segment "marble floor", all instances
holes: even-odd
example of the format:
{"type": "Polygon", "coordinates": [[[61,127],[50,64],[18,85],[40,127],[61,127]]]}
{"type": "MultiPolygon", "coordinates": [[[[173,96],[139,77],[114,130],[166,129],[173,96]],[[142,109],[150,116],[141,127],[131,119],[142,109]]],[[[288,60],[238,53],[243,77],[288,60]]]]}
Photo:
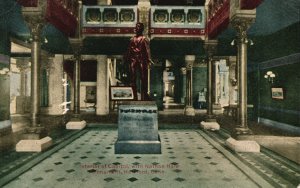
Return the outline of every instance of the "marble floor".
{"type": "Polygon", "coordinates": [[[17,169],[3,175],[0,179],[0,185],[7,188],[14,188],[18,187],[27,188],[53,187],[70,188],[98,187],[102,188],[109,187],[170,187],[174,188],[181,187],[252,187],[297,187],[300,182],[300,170],[293,164],[284,160],[270,158],[266,153],[250,154],[245,153],[241,154],[234,153],[224,146],[226,132],[219,133],[203,131],[199,129],[188,129],[176,130],[168,129],[159,131],[162,143],[162,154],[114,154],[114,144],[117,138],[117,129],[102,129],[93,127],[75,132],[71,132],[69,136],[57,142],[57,144],[49,150],[41,154],[23,154],[28,158],[32,157],[32,160],[28,160],[26,164],[17,169]],[[277,162],[276,168],[269,164],[277,162]],[[282,172],[279,168],[283,168],[287,172],[282,172]]]}

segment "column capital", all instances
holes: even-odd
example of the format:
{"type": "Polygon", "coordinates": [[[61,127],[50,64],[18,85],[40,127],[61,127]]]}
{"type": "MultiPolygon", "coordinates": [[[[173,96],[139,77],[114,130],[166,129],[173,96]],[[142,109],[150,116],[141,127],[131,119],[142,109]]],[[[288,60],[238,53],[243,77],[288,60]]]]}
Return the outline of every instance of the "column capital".
{"type": "Polygon", "coordinates": [[[31,35],[33,41],[38,41],[40,38],[40,36],[42,29],[46,22],[42,13],[43,12],[35,13],[37,14],[25,13],[23,11],[23,16],[25,21],[26,21],[28,27],[29,27],[31,35]]]}
{"type": "Polygon", "coordinates": [[[192,69],[193,65],[195,61],[195,55],[185,55],[185,61],[186,69],[192,69]]]}
{"type": "Polygon", "coordinates": [[[69,40],[73,50],[73,52],[76,56],[81,54],[83,44],[83,40],[80,38],[69,38],[69,40]]]}
{"type": "Polygon", "coordinates": [[[255,13],[251,14],[244,14],[240,13],[242,14],[238,14],[233,17],[230,22],[234,29],[236,30],[237,34],[238,42],[248,43],[247,42],[247,31],[254,22],[255,20],[256,15],[255,13]]]}
{"type": "Polygon", "coordinates": [[[204,43],[204,47],[205,51],[208,56],[208,57],[212,57],[214,53],[215,54],[217,50],[218,41],[216,40],[205,40],[204,43]]]}
{"type": "Polygon", "coordinates": [[[186,75],[187,71],[186,67],[182,67],[181,69],[180,67],[180,71],[182,75],[186,75]]]}

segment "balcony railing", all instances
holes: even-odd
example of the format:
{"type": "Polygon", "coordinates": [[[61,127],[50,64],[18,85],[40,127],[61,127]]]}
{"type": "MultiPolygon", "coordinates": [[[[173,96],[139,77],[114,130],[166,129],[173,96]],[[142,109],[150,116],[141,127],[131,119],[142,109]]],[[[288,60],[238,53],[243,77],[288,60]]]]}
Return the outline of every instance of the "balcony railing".
{"type": "MultiPolygon", "coordinates": [[[[152,6],[150,11],[149,34],[151,37],[164,36],[168,36],[199,37],[205,35],[205,13],[204,7],[186,6],[185,7],[179,6],[152,6]]],[[[83,35],[104,35],[111,36],[120,35],[125,36],[134,34],[135,25],[138,21],[138,10],[137,6],[83,6],[82,17],[83,35]]]]}
{"type": "Polygon", "coordinates": [[[83,6],[82,17],[83,34],[90,35],[96,34],[97,35],[113,35],[120,34],[124,35],[128,34],[132,35],[134,32],[135,25],[137,22],[138,17],[137,14],[137,6],[83,6]]]}
{"type": "Polygon", "coordinates": [[[179,6],[151,6],[151,13],[150,32],[151,36],[157,35],[184,36],[199,36],[205,34],[205,11],[204,7],[186,6],[185,7],[179,6]]]}

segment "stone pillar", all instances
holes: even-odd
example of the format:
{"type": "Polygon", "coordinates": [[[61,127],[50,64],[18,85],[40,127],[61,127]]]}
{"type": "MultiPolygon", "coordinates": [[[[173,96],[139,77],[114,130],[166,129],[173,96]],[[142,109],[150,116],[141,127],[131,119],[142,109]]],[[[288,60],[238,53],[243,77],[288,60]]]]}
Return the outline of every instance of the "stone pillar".
{"type": "Polygon", "coordinates": [[[75,54],[74,70],[73,74],[73,78],[74,92],[73,91],[74,97],[74,108],[73,110],[74,116],[79,116],[80,112],[80,63],[81,59],[80,54],[75,54]]]}
{"type": "Polygon", "coordinates": [[[241,17],[237,16],[231,21],[233,26],[237,32],[237,39],[236,39],[238,51],[238,63],[239,67],[238,72],[238,88],[239,86],[238,93],[238,98],[239,102],[238,115],[239,113],[238,120],[239,118],[238,126],[236,129],[236,135],[250,134],[253,132],[248,128],[247,121],[247,45],[248,41],[247,36],[247,31],[250,26],[254,21],[254,17],[241,17]]]}
{"type": "Polygon", "coordinates": [[[185,56],[186,70],[186,105],[184,110],[184,114],[188,116],[195,116],[195,110],[193,107],[192,101],[193,99],[192,87],[193,87],[192,81],[193,77],[192,70],[193,70],[193,66],[195,59],[195,55],[187,55],[185,56]]]}
{"type": "Polygon", "coordinates": [[[260,148],[259,144],[255,141],[251,140],[251,137],[248,137],[249,134],[252,134],[252,131],[248,128],[247,123],[247,45],[248,41],[246,32],[255,19],[256,11],[254,10],[240,10],[232,16],[231,21],[232,26],[234,27],[237,33],[238,58],[239,69],[238,74],[239,74],[238,78],[239,78],[238,84],[239,88],[239,117],[240,121],[232,136],[235,138],[230,138],[226,140],[226,145],[233,150],[237,152],[260,152],[260,148]]]}
{"type": "Polygon", "coordinates": [[[40,64],[41,56],[40,58],[41,44],[41,31],[43,26],[41,22],[37,22],[39,23],[35,23],[37,25],[33,25],[34,23],[32,23],[31,28],[32,39],[31,50],[31,114],[31,125],[32,127],[36,127],[40,126],[40,116],[39,118],[40,112],[40,64]]]}
{"type": "Polygon", "coordinates": [[[47,108],[47,113],[51,115],[62,115],[63,111],[61,104],[64,102],[64,90],[63,81],[64,75],[63,68],[63,64],[64,58],[63,60],[63,55],[54,55],[56,56],[50,58],[49,61],[50,66],[49,71],[49,94],[48,92],[49,98],[49,104],[47,108]]]}
{"type": "Polygon", "coordinates": [[[66,125],[66,129],[81,129],[85,128],[86,124],[86,122],[80,118],[80,67],[81,57],[82,39],[80,38],[72,38],[74,39],[69,39],[73,49],[75,60],[74,64],[73,83],[73,97],[74,97],[72,102],[73,104],[73,115],[71,119],[66,125]]]}
{"type": "Polygon", "coordinates": [[[97,105],[96,114],[99,115],[108,115],[109,113],[109,82],[108,73],[107,56],[105,55],[98,55],[97,58],[97,105]]]}
{"type": "Polygon", "coordinates": [[[216,40],[206,40],[204,44],[204,46],[207,56],[207,104],[207,113],[205,121],[200,122],[200,126],[204,129],[219,130],[220,128],[219,124],[217,123],[216,119],[213,114],[213,104],[212,100],[213,86],[212,82],[213,78],[213,54],[217,53],[216,52],[217,42],[216,40]]]}
{"type": "Polygon", "coordinates": [[[44,14],[46,9],[47,3],[46,1],[38,1],[38,7],[23,8],[22,11],[23,16],[27,23],[30,29],[31,33],[31,95],[31,110],[30,114],[31,122],[31,127],[28,128],[23,135],[26,140],[22,140],[17,143],[16,148],[16,152],[40,152],[46,149],[52,145],[52,138],[48,137],[45,129],[40,123],[40,76],[41,54],[41,44],[42,40],[41,36],[41,32],[45,22],[44,18],[44,14]]]}
{"type": "Polygon", "coordinates": [[[172,63],[168,60],[166,60],[165,65],[165,70],[163,72],[164,91],[164,95],[163,100],[165,109],[171,107],[168,105],[172,105],[173,102],[174,104],[174,91],[175,83],[174,85],[175,79],[175,77],[172,70],[171,71],[172,63]]]}
{"type": "Polygon", "coordinates": [[[219,70],[219,61],[215,61],[214,64],[214,77],[215,75],[214,80],[214,103],[216,106],[219,105],[220,88],[219,70]]]}
{"type": "Polygon", "coordinates": [[[180,71],[182,78],[182,88],[181,99],[181,103],[185,104],[186,98],[186,72],[187,72],[185,67],[182,67],[180,70],[180,71]]]}

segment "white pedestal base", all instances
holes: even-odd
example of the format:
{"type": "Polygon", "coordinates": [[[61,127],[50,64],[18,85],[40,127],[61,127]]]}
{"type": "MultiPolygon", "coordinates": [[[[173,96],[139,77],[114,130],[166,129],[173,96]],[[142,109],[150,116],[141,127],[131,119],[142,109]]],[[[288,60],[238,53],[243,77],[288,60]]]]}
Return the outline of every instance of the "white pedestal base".
{"type": "Polygon", "coordinates": [[[202,121],[200,124],[201,128],[202,128],[206,130],[214,130],[212,131],[216,130],[219,130],[220,129],[220,125],[216,122],[208,122],[202,121]]]}
{"type": "Polygon", "coordinates": [[[16,147],[16,151],[19,152],[41,152],[45,150],[52,145],[52,138],[51,138],[47,136],[39,140],[22,140],[17,143],[16,147]]]}
{"type": "Polygon", "coordinates": [[[82,120],[83,121],[71,121],[66,124],[66,129],[69,129],[78,130],[82,129],[86,127],[86,121],[82,120]]]}
{"type": "Polygon", "coordinates": [[[239,152],[260,152],[260,146],[256,141],[244,140],[236,140],[232,138],[230,138],[225,141],[227,142],[225,142],[228,147],[234,151],[239,152]]]}

